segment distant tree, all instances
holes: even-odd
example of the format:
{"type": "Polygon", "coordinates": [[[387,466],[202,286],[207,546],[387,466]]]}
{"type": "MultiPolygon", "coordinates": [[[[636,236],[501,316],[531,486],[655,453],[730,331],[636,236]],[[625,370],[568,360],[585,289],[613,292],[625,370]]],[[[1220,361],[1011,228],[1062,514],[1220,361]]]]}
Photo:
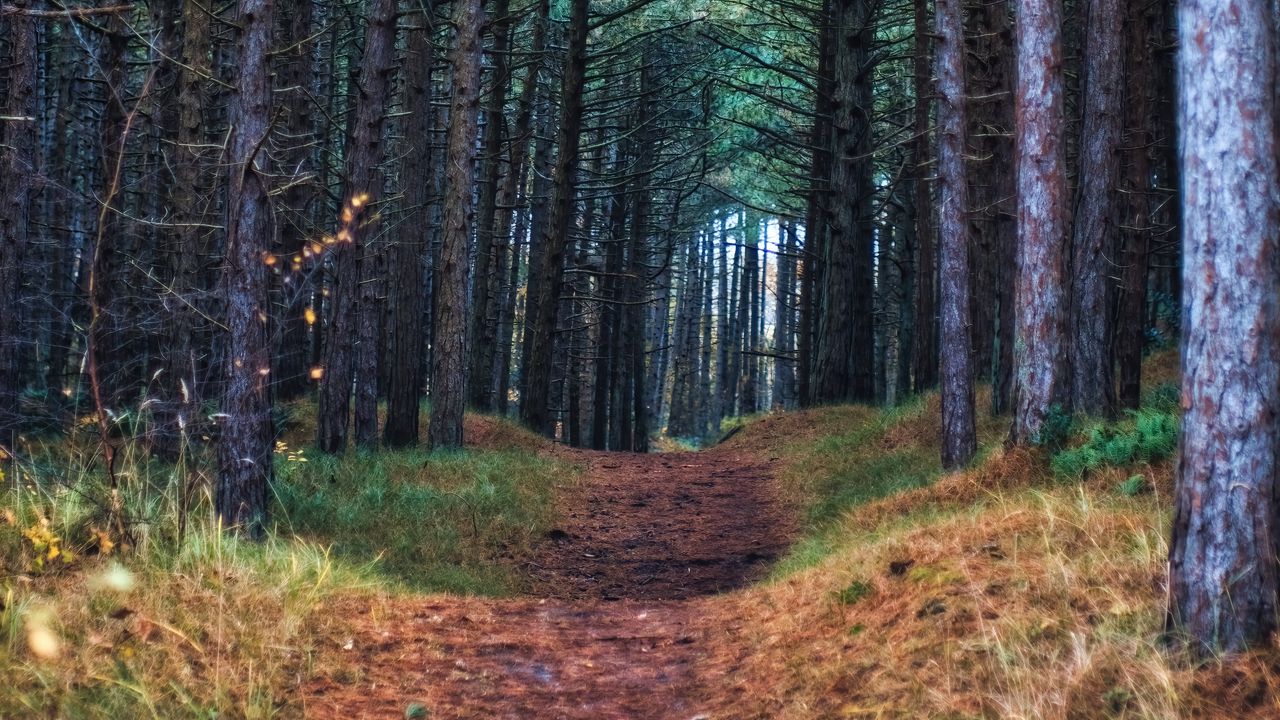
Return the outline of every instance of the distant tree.
{"type": "Polygon", "coordinates": [[[1064,146],[1065,134],[1062,65],[1062,0],[1018,0],[1016,7],[1017,22],[1016,59],[1018,72],[1015,96],[1015,148],[1018,238],[1016,302],[1015,385],[1016,403],[1012,437],[1015,442],[1038,442],[1044,420],[1056,398],[1060,357],[1062,350],[1064,286],[1063,245],[1066,239],[1067,194],[1064,146]]]}
{"type": "Polygon", "coordinates": [[[222,277],[222,294],[226,310],[226,354],[221,412],[223,416],[215,506],[223,525],[258,537],[264,529],[268,485],[272,477],[273,429],[269,394],[270,344],[268,337],[268,270],[265,259],[273,232],[269,197],[267,158],[263,150],[270,127],[272,89],[270,67],[273,9],[271,0],[239,0],[236,16],[239,31],[234,56],[236,82],[228,113],[231,132],[228,142],[227,248],[222,277]]]}
{"type": "Polygon", "coordinates": [[[30,224],[29,213],[36,189],[37,163],[37,79],[38,63],[35,19],[24,13],[31,4],[25,0],[14,4],[15,13],[8,18],[11,52],[5,71],[7,96],[0,125],[0,447],[7,453],[14,453],[20,418],[19,407],[21,338],[19,334],[23,260],[28,251],[30,224]]]}
{"type": "Polygon", "coordinates": [[[972,459],[976,451],[974,408],[974,382],[969,331],[969,250],[968,183],[965,170],[966,124],[965,43],[961,0],[936,0],[936,54],[938,106],[938,196],[937,200],[940,259],[941,350],[940,359],[942,414],[942,465],[949,470],[959,468],[972,459]]]}
{"type": "Polygon", "coordinates": [[[468,261],[472,226],[475,220],[472,202],[480,89],[482,0],[456,0],[454,12],[455,40],[453,60],[453,94],[447,143],[443,238],[434,291],[435,345],[432,357],[431,390],[432,405],[428,436],[429,448],[460,448],[463,442],[463,414],[467,402],[466,387],[468,323],[467,298],[468,261]]]}
{"type": "Polygon", "coordinates": [[[829,190],[838,201],[833,201],[822,258],[823,279],[817,311],[816,344],[811,392],[817,402],[870,401],[874,398],[873,370],[874,346],[872,318],[873,254],[870,204],[872,189],[871,132],[872,84],[869,70],[874,32],[873,5],[867,0],[831,0],[834,39],[832,44],[834,81],[829,147],[831,161],[829,190]]]}
{"type": "Polygon", "coordinates": [[[408,113],[403,125],[406,144],[401,159],[400,178],[405,194],[405,211],[397,228],[398,236],[390,251],[391,261],[388,268],[390,343],[388,357],[390,375],[384,441],[388,447],[409,447],[419,442],[419,412],[422,395],[425,342],[424,303],[427,206],[432,194],[431,169],[431,131],[435,121],[432,88],[433,44],[429,42],[428,20],[423,18],[420,25],[409,29],[404,74],[404,111],[408,113]]]}
{"type": "Polygon", "coordinates": [[[355,391],[355,434],[357,444],[369,448],[377,443],[377,384],[381,271],[379,259],[377,214],[371,211],[370,202],[379,201],[384,178],[380,168],[385,144],[383,134],[395,63],[396,0],[368,0],[368,18],[364,54],[359,75],[359,94],[346,162],[346,186],[344,212],[353,216],[344,222],[349,233],[335,251],[334,265],[337,276],[332,295],[333,315],[320,395],[318,445],[323,452],[339,452],[345,449],[353,384],[355,391]]]}
{"type": "Polygon", "coordinates": [[[1280,444],[1280,282],[1280,171],[1277,166],[1276,34],[1272,6],[1267,0],[1241,0],[1228,4],[1205,0],[1182,0],[1179,7],[1178,113],[1182,167],[1184,232],[1183,427],[1177,468],[1173,530],[1170,555],[1169,627],[1185,633],[1198,651],[1236,651],[1267,640],[1276,629],[1280,582],[1277,448],[1280,444]]]}
{"type": "Polygon", "coordinates": [[[588,0],[573,0],[571,4],[568,51],[565,61],[562,81],[561,110],[549,221],[540,240],[539,264],[530,271],[538,275],[537,294],[530,292],[526,333],[530,336],[524,361],[523,386],[520,410],[522,422],[547,435],[553,434],[555,425],[551,412],[552,360],[571,216],[573,209],[583,113],[583,97],[586,71],[590,4],[588,0]]]}

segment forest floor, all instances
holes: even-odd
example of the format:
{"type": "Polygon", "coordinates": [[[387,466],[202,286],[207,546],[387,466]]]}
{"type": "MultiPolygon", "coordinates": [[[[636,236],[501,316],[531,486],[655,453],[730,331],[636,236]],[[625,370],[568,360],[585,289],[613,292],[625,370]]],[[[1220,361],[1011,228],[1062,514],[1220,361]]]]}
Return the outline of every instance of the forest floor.
{"type": "Polygon", "coordinates": [[[399,717],[429,711],[432,718],[697,718],[711,695],[724,690],[723,672],[710,657],[714,594],[741,587],[761,577],[787,547],[796,526],[777,494],[770,461],[740,449],[718,448],[699,453],[636,454],[548,450],[585,468],[581,480],[565,494],[560,522],[532,549],[529,595],[516,600],[433,596],[421,598],[347,598],[324,610],[333,619],[331,642],[320,642],[317,666],[331,669],[307,685],[304,703],[307,718],[399,717]]]}

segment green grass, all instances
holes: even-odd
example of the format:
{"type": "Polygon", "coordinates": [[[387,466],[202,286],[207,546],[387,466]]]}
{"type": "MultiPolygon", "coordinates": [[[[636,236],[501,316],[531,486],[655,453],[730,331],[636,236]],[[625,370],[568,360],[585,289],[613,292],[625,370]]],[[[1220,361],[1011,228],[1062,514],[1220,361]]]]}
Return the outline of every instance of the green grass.
{"type": "Polygon", "coordinates": [[[522,556],[554,519],[554,492],[576,478],[574,467],[538,456],[515,426],[492,427],[489,443],[507,448],[431,454],[421,450],[354,452],[335,457],[278,445],[269,532],[261,543],[219,532],[211,510],[210,483],[215,474],[212,452],[197,446],[176,466],[149,458],[144,442],[123,434],[117,439],[120,503],[129,532],[122,538],[106,520],[111,496],[96,435],[91,427],[30,442],[24,462],[0,487],[0,677],[0,717],[111,718],[299,717],[296,685],[312,675],[316,643],[325,642],[329,600],[352,594],[394,594],[415,590],[503,596],[520,590],[522,556]],[[56,640],[57,653],[39,657],[31,638],[43,631],[56,640]],[[178,523],[178,509],[186,507],[186,522],[178,523]]]}
{"type": "Polygon", "coordinates": [[[472,451],[437,453],[410,451],[356,452],[340,457],[305,454],[309,462],[282,462],[273,514],[282,529],[331,546],[336,556],[363,562],[377,560],[377,568],[414,589],[481,595],[504,595],[519,590],[519,576],[509,562],[549,526],[553,517],[553,489],[575,476],[572,467],[525,451],[472,451]]]}
{"type": "MultiPolygon", "coordinates": [[[[784,461],[783,484],[802,516],[801,536],[770,573],[774,580],[816,565],[842,546],[843,520],[856,507],[911,489],[929,486],[942,475],[934,414],[928,398],[916,398],[901,405],[874,411],[850,406],[847,413],[838,408],[822,409],[814,417],[820,423],[816,440],[804,440],[781,448],[784,461]]],[[[983,418],[984,451],[988,450],[998,422],[983,418]]]]}

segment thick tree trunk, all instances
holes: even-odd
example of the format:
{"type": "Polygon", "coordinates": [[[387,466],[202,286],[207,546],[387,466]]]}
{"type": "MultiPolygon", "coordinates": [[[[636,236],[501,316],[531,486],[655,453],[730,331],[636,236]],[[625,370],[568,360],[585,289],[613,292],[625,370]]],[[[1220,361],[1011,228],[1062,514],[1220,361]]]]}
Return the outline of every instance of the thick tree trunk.
{"type": "Polygon", "coordinates": [[[1073,410],[1099,416],[1110,413],[1114,404],[1114,376],[1110,347],[1112,254],[1116,246],[1120,148],[1123,119],[1123,73],[1125,56],[1122,31],[1120,0],[1088,0],[1083,87],[1084,105],[1075,218],[1073,226],[1070,315],[1071,403],[1073,410]]]}
{"type": "Polygon", "coordinates": [[[1187,634],[1195,649],[1236,651],[1267,640],[1275,630],[1280,572],[1277,566],[1277,447],[1280,437],[1280,245],[1275,229],[1280,222],[1280,172],[1277,167],[1276,35],[1268,0],[1238,0],[1228,5],[1206,0],[1182,0],[1179,8],[1180,48],[1178,83],[1182,93],[1178,105],[1183,182],[1184,241],[1182,367],[1183,428],[1179,454],[1170,563],[1170,626],[1187,634]]]}
{"type": "Polygon", "coordinates": [[[466,402],[467,343],[468,339],[467,284],[471,227],[475,220],[472,201],[472,186],[474,181],[481,67],[482,0],[457,0],[455,7],[454,22],[456,34],[453,62],[453,94],[447,145],[444,233],[434,295],[436,340],[432,363],[431,417],[428,433],[429,448],[461,448],[463,441],[463,419],[466,402]]]}
{"type": "MultiPolygon", "coordinates": [[[[360,93],[348,163],[349,198],[365,192],[372,201],[380,201],[384,183],[381,164],[384,160],[384,131],[395,71],[399,67],[395,53],[397,27],[396,0],[369,0],[368,25],[359,83],[360,93]]],[[[362,216],[364,242],[360,247],[358,274],[354,391],[355,396],[354,433],[356,445],[367,448],[376,447],[379,435],[377,410],[382,331],[385,305],[385,245],[377,213],[371,209],[362,216]]]]}
{"type": "Polygon", "coordinates": [[[969,246],[968,187],[964,154],[967,134],[966,120],[965,45],[961,0],[936,0],[938,120],[938,199],[940,251],[940,305],[942,309],[940,368],[942,395],[942,464],[945,469],[954,470],[970,462],[976,451],[974,408],[974,377],[969,339],[969,246]]]}
{"type": "Polygon", "coordinates": [[[1018,195],[1018,251],[1016,295],[1016,406],[1011,438],[1018,443],[1039,442],[1042,425],[1058,394],[1058,360],[1062,349],[1062,308],[1064,299],[1063,250],[1066,234],[1066,176],[1065,171],[1061,25],[1062,21],[1061,0],[1018,0],[1017,62],[1018,78],[1015,99],[1015,157],[1018,195]]]}
{"type": "Polygon", "coordinates": [[[583,94],[585,85],[589,0],[572,0],[569,49],[564,68],[561,116],[549,223],[542,241],[540,262],[537,272],[540,278],[538,295],[530,296],[531,310],[527,331],[532,334],[524,360],[524,390],[521,401],[521,419],[527,426],[551,436],[555,429],[550,407],[551,393],[552,361],[570,220],[576,185],[575,180],[583,112],[583,94]]]}
{"type": "MultiPolygon", "coordinates": [[[[815,112],[810,143],[812,150],[804,241],[801,271],[801,305],[799,310],[798,365],[798,384],[801,403],[806,406],[818,401],[814,376],[817,360],[820,299],[824,284],[826,253],[829,231],[831,153],[830,149],[834,83],[833,77],[835,37],[831,8],[832,0],[824,0],[818,20],[818,73],[815,96],[815,112]]],[[[731,408],[725,407],[725,414],[732,414],[731,408]]]]}
{"type": "Polygon", "coordinates": [[[229,112],[231,133],[228,140],[229,170],[227,210],[227,247],[222,279],[222,291],[226,309],[226,357],[222,405],[223,423],[219,454],[219,471],[214,504],[223,526],[260,537],[265,524],[267,489],[272,477],[273,432],[269,394],[270,348],[268,329],[268,270],[264,261],[273,233],[264,147],[270,124],[272,86],[269,63],[273,22],[271,0],[239,0],[237,21],[240,31],[235,54],[237,81],[229,112]]]}

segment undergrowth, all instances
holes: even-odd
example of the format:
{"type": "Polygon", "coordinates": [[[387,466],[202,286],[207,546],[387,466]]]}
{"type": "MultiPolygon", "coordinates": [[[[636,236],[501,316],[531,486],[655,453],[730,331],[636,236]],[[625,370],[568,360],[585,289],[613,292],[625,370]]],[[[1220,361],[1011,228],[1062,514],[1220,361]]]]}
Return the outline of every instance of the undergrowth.
{"type": "Polygon", "coordinates": [[[574,468],[529,451],[527,434],[497,420],[468,418],[470,436],[486,438],[486,448],[435,454],[418,451],[353,452],[339,457],[323,456],[304,446],[308,429],[285,409],[277,425],[289,432],[276,448],[271,531],[264,542],[243,541],[220,530],[213,518],[210,488],[214,470],[211,448],[199,437],[186,444],[177,462],[161,462],[148,453],[144,413],[119,419],[112,429],[117,455],[115,484],[106,477],[101,445],[92,421],[76,424],[68,435],[28,436],[0,491],[0,677],[0,717],[133,718],[298,717],[298,685],[311,677],[316,628],[327,601],[338,594],[391,593],[420,590],[492,595],[518,590],[520,555],[553,518],[552,493],[559,484],[572,481],[574,468]]]}
{"type": "MultiPolygon", "coordinates": [[[[716,710],[727,716],[795,720],[819,717],[899,717],[1065,719],[1280,718],[1280,644],[1232,658],[1197,663],[1167,642],[1164,633],[1172,463],[1177,434],[1177,391],[1157,375],[1141,411],[1113,423],[1064,417],[1059,448],[1000,448],[1007,422],[983,422],[981,456],[965,471],[944,475],[936,468],[938,409],[934,399],[903,411],[878,412],[863,408],[823,408],[783,420],[766,419],[740,433],[743,446],[766,445],[785,423],[792,439],[768,448],[781,457],[787,494],[807,518],[798,547],[766,583],[734,596],[714,620],[724,637],[717,658],[732,666],[716,710]]],[[[1152,359],[1177,370],[1167,353],[1152,359]]]]}
{"type": "Polygon", "coordinates": [[[1082,434],[1083,440],[1078,444],[1055,453],[1051,461],[1051,468],[1057,475],[1068,478],[1083,479],[1090,473],[1105,467],[1124,467],[1136,462],[1152,463],[1167,459],[1177,447],[1179,420],[1173,412],[1161,410],[1144,409],[1132,412],[1123,420],[1109,423],[1099,422],[1090,423],[1082,434]]]}
{"type": "MultiPolygon", "coordinates": [[[[943,474],[938,443],[936,396],[924,396],[892,408],[877,410],[856,406],[825,408],[813,412],[814,422],[810,437],[787,443],[779,449],[784,461],[782,476],[784,493],[803,519],[802,535],[771,575],[778,579],[819,562],[841,545],[844,519],[853,508],[905,491],[929,486],[943,474]]],[[[997,444],[1006,426],[1003,420],[985,415],[980,416],[980,453],[985,454],[997,444]]]]}
{"type": "Polygon", "coordinates": [[[553,489],[573,472],[563,463],[523,452],[505,451],[431,453],[412,450],[374,453],[358,452],[341,457],[318,456],[305,463],[285,463],[275,490],[276,507],[274,514],[283,529],[330,545],[337,557],[360,559],[378,558],[378,568],[414,589],[485,595],[506,595],[516,590],[520,579],[508,564],[551,524],[553,489]]]}

